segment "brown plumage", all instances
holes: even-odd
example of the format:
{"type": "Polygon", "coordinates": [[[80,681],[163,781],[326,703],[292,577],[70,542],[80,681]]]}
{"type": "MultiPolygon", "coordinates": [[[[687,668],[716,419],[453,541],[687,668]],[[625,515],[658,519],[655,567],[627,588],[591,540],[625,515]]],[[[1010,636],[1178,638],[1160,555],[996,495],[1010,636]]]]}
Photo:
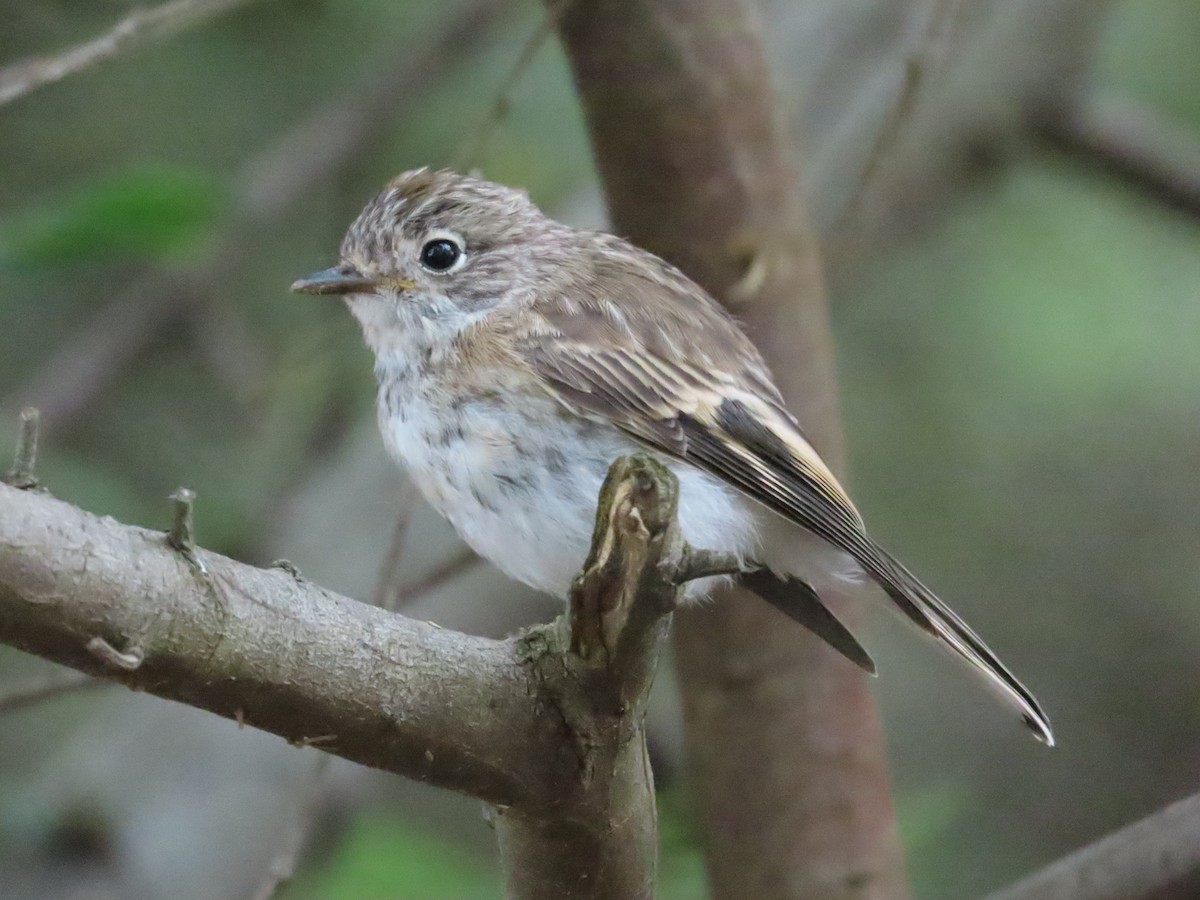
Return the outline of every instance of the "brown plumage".
{"type": "MultiPolygon", "coordinates": [[[[689,501],[697,535],[711,541],[727,533],[704,519],[725,511],[729,548],[746,555],[756,543],[753,508],[765,508],[817,536],[852,559],[913,623],[977,669],[1015,706],[1040,740],[1053,743],[1049,722],[1037,702],[967,625],[870,537],[853,503],[786,409],[760,354],[723,309],[696,284],[666,262],[611,235],[574,230],[546,217],[518,191],[452,173],[423,170],[398,177],[359,217],[342,246],[342,265],[296,286],[301,291],[345,294],[377,357],[383,430],[393,452],[429,484],[421,488],[475,546],[517,577],[550,590],[562,584],[561,570],[549,575],[531,543],[536,519],[571,530],[596,504],[586,492],[625,445],[646,448],[673,462],[681,481],[681,520],[687,536],[689,501]],[[453,433],[441,455],[429,451],[433,430],[453,433]]],[[[868,669],[869,658],[805,583],[789,575],[750,577],[750,586],[868,669]]],[[[574,539],[563,550],[581,560],[587,548],[574,539]]]]}

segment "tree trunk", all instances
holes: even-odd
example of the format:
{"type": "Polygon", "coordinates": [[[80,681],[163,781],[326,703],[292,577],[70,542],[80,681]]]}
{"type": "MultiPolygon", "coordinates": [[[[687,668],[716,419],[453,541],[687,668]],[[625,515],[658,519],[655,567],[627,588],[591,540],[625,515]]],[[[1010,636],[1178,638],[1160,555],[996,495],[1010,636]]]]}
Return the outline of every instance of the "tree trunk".
{"type": "MultiPolygon", "coordinates": [[[[837,466],[842,456],[832,349],[817,244],[797,195],[795,168],[779,127],[757,25],[737,0],[574,0],[561,15],[560,29],[584,108],[615,231],[680,266],[737,314],[772,366],[781,388],[816,445],[837,466]]],[[[708,869],[715,898],[831,898],[904,896],[905,889],[879,723],[865,676],[759,601],[735,594],[677,615],[675,639],[684,696],[688,759],[703,816],[708,869]]]]}

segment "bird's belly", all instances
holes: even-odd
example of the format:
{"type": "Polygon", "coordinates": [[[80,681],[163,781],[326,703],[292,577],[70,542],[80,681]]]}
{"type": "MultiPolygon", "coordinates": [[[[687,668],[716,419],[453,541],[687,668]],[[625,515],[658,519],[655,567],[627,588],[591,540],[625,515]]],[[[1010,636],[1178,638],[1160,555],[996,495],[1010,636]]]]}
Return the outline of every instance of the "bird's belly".
{"type": "MultiPolygon", "coordinates": [[[[600,485],[614,458],[642,449],[616,429],[565,414],[552,400],[522,404],[522,412],[499,402],[465,403],[434,396],[407,401],[402,408],[380,409],[381,425],[389,450],[406,468],[426,499],[453,524],[460,535],[470,546],[510,576],[540,590],[565,597],[589,550],[600,485]]],[[[751,554],[756,540],[755,514],[747,502],[720,481],[684,463],[668,463],[680,480],[680,521],[685,539],[694,546],[751,554]]]]}

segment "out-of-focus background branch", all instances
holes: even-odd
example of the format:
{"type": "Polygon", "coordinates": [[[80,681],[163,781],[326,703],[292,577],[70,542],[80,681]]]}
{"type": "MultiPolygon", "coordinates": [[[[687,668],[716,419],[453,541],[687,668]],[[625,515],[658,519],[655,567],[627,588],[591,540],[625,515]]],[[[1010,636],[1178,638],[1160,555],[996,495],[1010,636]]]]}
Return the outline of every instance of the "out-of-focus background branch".
{"type": "MultiPolygon", "coordinates": [[[[614,229],[682,268],[736,315],[762,351],[785,397],[826,459],[840,470],[843,456],[828,308],[817,237],[798,191],[796,154],[780,125],[758,22],[745,7],[716,0],[629,0],[619,3],[575,0],[561,19],[561,34],[585,114],[614,229]]],[[[674,638],[682,700],[688,780],[697,811],[712,896],[717,899],[903,897],[906,889],[887,773],[882,731],[867,680],[817,641],[782,628],[779,613],[744,591],[725,591],[711,604],[679,611],[674,638]]],[[[843,598],[827,598],[837,614],[854,618],[843,598]]]]}
{"type": "MultiPolygon", "coordinates": [[[[1200,235],[1190,197],[1200,123],[1200,10],[1188,0],[761,0],[759,7],[784,125],[800,144],[802,191],[823,238],[852,488],[875,531],[976,625],[1047,703],[1062,741],[1050,754],[1031,744],[970,680],[887,621],[867,622],[906,862],[917,897],[979,896],[1198,788],[1200,749],[1197,469],[1200,235]]],[[[0,109],[0,440],[12,442],[20,405],[43,404],[49,428],[40,473],[55,493],[96,512],[161,527],[163,497],[183,479],[204,497],[196,522],[204,544],[263,564],[285,555],[320,583],[368,599],[393,537],[402,488],[374,433],[370,360],[348,318],[336,308],[286,296],[290,280],[332,260],[344,226],[378,185],[404,167],[448,163],[474,145],[486,176],[527,187],[540,204],[576,224],[604,224],[585,134],[561,51],[548,41],[512,89],[505,116],[480,143],[472,138],[544,13],[539,4],[258,0],[42,88],[0,109]]],[[[127,692],[82,691],[6,713],[0,733],[0,881],[10,897],[248,897],[260,888],[307,797],[312,758],[273,739],[127,692]]],[[[312,840],[289,897],[370,897],[409,884],[408,897],[499,896],[492,839],[475,804],[332,764],[312,840]]],[[[694,809],[681,785],[678,707],[667,679],[659,679],[650,738],[662,795],[663,897],[702,896],[694,809]]],[[[406,613],[493,636],[550,615],[555,606],[475,564],[410,600],[406,613]]],[[[0,67],[91,41],[139,7],[121,0],[0,1],[0,67]]],[[[417,583],[462,553],[446,526],[422,508],[406,527],[395,585],[417,583]]],[[[0,682],[11,689],[51,676],[26,656],[0,653],[0,682]]]]}

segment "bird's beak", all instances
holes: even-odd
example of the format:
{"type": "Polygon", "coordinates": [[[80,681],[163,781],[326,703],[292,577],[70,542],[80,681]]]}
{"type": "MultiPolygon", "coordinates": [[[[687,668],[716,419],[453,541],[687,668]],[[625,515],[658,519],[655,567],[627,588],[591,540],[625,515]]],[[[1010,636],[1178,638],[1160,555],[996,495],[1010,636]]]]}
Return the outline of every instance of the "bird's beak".
{"type": "Polygon", "coordinates": [[[374,293],[378,287],[377,283],[348,265],[340,265],[323,270],[294,282],[291,286],[292,292],[319,295],[342,295],[358,293],[374,293]]]}

